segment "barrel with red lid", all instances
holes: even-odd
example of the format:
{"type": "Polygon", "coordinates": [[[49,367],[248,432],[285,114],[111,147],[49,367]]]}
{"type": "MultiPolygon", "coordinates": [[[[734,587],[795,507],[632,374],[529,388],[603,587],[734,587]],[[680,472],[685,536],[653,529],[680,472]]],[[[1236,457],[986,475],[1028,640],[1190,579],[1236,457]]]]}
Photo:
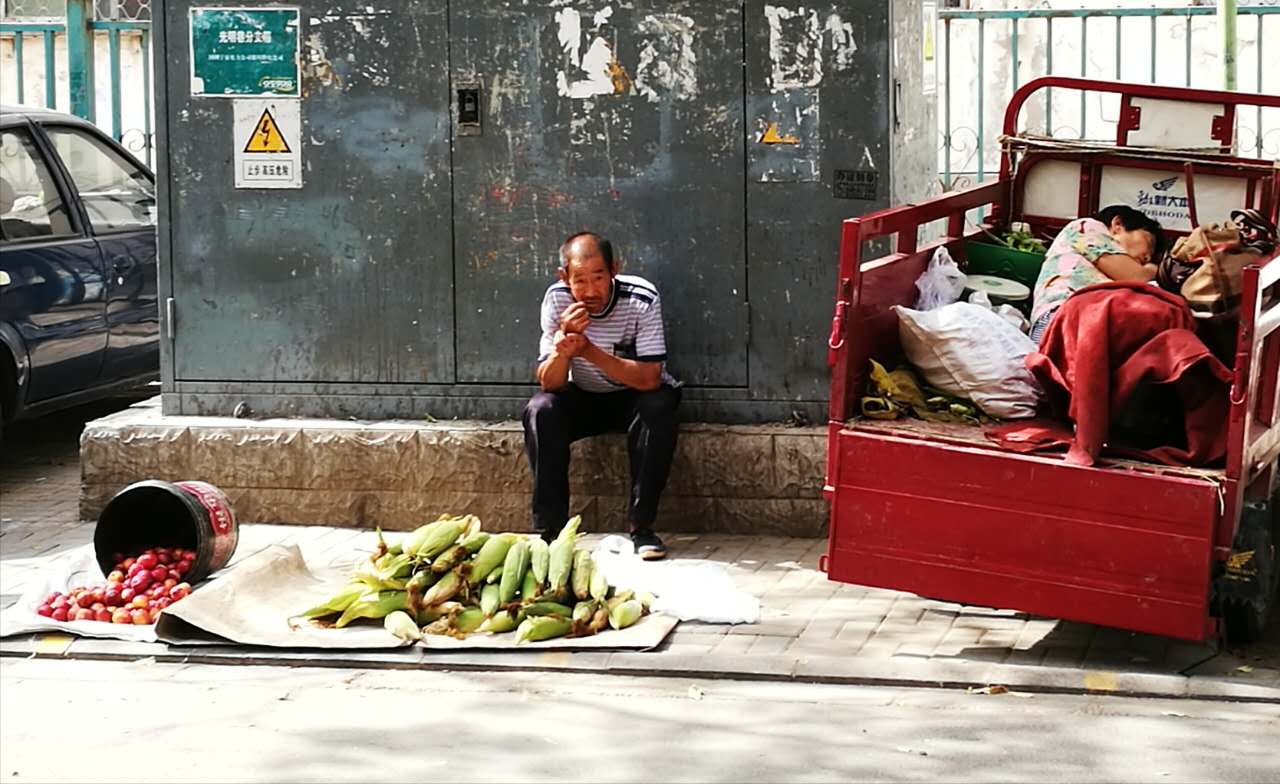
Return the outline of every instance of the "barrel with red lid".
{"type": "Polygon", "coordinates": [[[106,505],[99,516],[94,535],[95,556],[105,575],[115,568],[118,554],[134,554],[156,547],[179,547],[193,550],[197,553],[186,581],[195,583],[223,567],[230,561],[238,543],[238,526],[232,506],[221,490],[210,484],[198,481],[169,482],[157,480],[145,480],[130,485],[118,492],[106,505]]]}

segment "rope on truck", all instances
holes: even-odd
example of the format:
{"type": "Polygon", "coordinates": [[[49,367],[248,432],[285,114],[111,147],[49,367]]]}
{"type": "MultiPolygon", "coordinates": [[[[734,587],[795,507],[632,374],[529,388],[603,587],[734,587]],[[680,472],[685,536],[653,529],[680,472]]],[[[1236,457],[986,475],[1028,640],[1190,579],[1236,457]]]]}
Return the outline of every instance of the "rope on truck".
{"type": "Polygon", "coordinates": [[[1099,140],[1084,140],[1062,139],[1037,134],[1026,133],[1019,135],[1003,135],[999,138],[1003,148],[1008,152],[1031,151],[1059,151],[1063,152],[1113,154],[1139,159],[1158,160],[1186,163],[1215,163],[1267,173],[1280,166],[1280,162],[1257,161],[1238,158],[1221,153],[1219,147],[1199,148],[1149,147],[1143,146],[1122,146],[1099,140]]]}

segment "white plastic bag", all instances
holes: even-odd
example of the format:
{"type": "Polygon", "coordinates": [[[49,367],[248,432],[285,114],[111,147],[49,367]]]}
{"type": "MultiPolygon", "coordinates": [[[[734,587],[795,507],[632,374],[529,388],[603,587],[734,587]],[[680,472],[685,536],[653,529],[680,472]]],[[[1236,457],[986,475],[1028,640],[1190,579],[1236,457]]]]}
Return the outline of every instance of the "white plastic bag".
{"type": "Polygon", "coordinates": [[[992,311],[1003,318],[1012,325],[1016,327],[1024,334],[1028,333],[1031,325],[1027,318],[1016,308],[1006,303],[995,307],[986,291],[975,291],[970,295],[968,302],[992,311]]]}
{"type": "Polygon", "coordinates": [[[918,294],[914,309],[925,311],[930,310],[956,302],[961,298],[966,285],[966,276],[955,262],[945,246],[940,246],[936,250],[926,270],[915,282],[918,294]]]}
{"type": "Polygon", "coordinates": [[[100,584],[106,581],[97,562],[93,544],[87,544],[53,555],[4,562],[6,571],[26,572],[28,577],[21,596],[14,605],[0,613],[0,637],[40,631],[60,631],[84,637],[109,638],[153,643],[157,638],[154,625],[129,625],[95,621],[57,621],[37,614],[36,609],[44,598],[54,592],[66,592],[74,587],[100,584]]]}
{"type": "Polygon", "coordinates": [[[1001,419],[1033,418],[1044,393],[1025,364],[1025,357],[1037,347],[1028,337],[996,313],[974,304],[958,302],[927,312],[897,306],[900,341],[909,361],[918,369],[929,384],[951,394],[971,400],[990,416],[1001,419]]]}
{"type": "Polygon", "coordinates": [[[597,546],[594,556],[596,567],[602,570],[610,586],[621,586],[640,592],[647,592],[656,596],[651,609],[688,621],[695,620],[713,623],[756,623],[760,618],[760,603],[755,596],[738,590],[725,567],[720,563],[698,559],[679,559],[656,562],[645,561],[636,555],[630,539],[617,535],[605,536],[597,546]]]}

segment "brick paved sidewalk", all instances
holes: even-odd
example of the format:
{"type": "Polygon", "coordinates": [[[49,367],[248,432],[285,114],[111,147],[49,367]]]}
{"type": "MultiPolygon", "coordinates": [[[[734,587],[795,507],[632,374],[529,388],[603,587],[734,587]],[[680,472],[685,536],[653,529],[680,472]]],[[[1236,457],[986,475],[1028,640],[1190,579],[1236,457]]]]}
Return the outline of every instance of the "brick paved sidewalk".
{"type": "MultiPolygon", "coordinates": [[[[1149,676],[1192,676],[1181,681],[1212,681],[1220,691],[1239,686],[1280,689],[1280,624],[1273,624],[1271,639],[1237,652],[1216,652],[1212,647],[1088,625],[1032,617],[1009,611],[954,605],[907,594],[831,582],[815,567],[826,540],[712,535],[672,535],[668,539],[675,558],[706,558],[726,565],[739,587],[760,597],[764,613],[759,624],[732,626],[682,622],[658,652],[628,656],[627,665],[670,670],[684,665],[714,669],[718,661],[729,672],[821,679],[844,677],[854,680],[921,679],[934,682],[999,682],[1106,691],[1125,688],[1125,683],[1168,685],[1174,681],[1149,676]]],[[[32,574],[12,561],[87,543],[92,540],[92,523],[76,520],[80,470],[75,452],[55,445],[46,450],[25,451],[20,459],[0,463],[0,607],[12,604],[32,574]]],[[[244,525],[237,560],[271,543],[296,543],[311,563],[339,562],[372,545],[372,532],[326,527],[244,525]]],[[[9,640],[0,653],[22,653],[32,645],[9,640]]],[[[92,644],[100,654],[104,642],[92,644]]]]}

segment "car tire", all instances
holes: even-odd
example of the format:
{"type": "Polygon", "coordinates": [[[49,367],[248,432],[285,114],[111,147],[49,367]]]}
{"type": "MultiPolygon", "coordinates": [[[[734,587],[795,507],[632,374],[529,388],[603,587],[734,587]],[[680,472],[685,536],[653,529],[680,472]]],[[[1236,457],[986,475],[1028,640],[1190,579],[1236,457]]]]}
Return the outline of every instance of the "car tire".
{"type": "Polygon", "coordinates": [[[0,343],[0,443],[3,443],[4,437],[5,424],[13,419],[16,414],[17,402],[17,372],[15,362],[8,348],[0,343]]]}

